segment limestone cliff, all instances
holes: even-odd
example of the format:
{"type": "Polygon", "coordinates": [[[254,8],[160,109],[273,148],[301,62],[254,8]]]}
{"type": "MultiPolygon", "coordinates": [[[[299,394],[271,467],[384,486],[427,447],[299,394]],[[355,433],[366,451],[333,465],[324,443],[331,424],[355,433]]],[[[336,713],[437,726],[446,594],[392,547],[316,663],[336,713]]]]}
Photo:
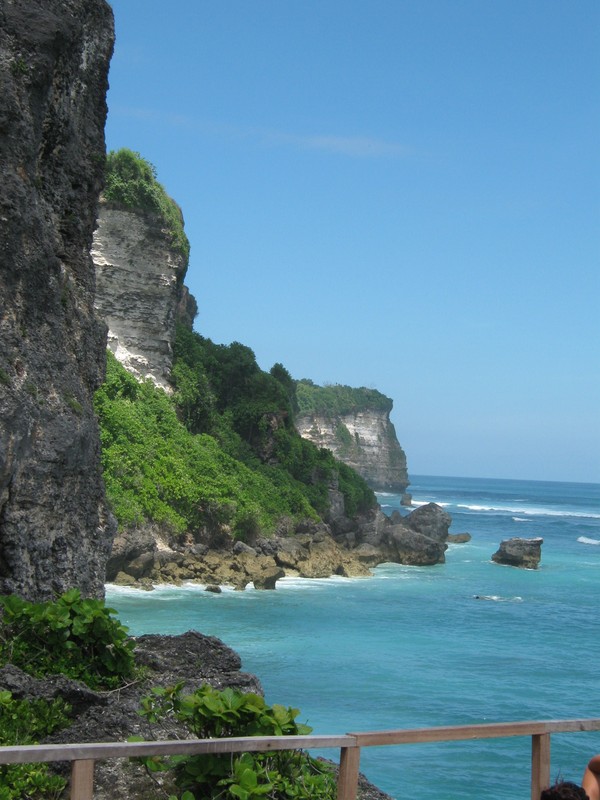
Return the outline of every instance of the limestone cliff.
{"type": "Polygon", "coordinates": [[[300,381],[297,387],[299,411],[295,419],[296,427],[300,434],[318,446],[331,450],[338,459],[355,469],[374,490],[403,493],[409,484],[405,454],[398,441],[394,427],[389,416],[393,405],[393,401],[377,391],[363,388],[357,389],[339,385],[320,387],[308,381],[300,381]]]}
{"type": "Polygon", "coordinates": [[[105,156],[104,133],[108,65],[113,45],[113,19],[109,5],[103,0],[25,0],[0,4],[0,593],[16,592],[32,599],[47,598],[74,585],[87,595],[102,595],[105,568],[115,527],[107,510],[100,470],[98,430],[92,404],[93,393],[102,380],[105,361],[106,329],[93,312],[94,272],[90,250],[105,156]]]}
{"type": "Polygon", "coordinates": [[[167,391],[171,390],[169,380],[172,364],[172,346],[175,336],[176,315],[184,294],[182,283],[187,263],[183,254],[174,247],[165,233],[163,223],[158,215],[148,212],[115,208],[101,201],[97,229],[94,235],[92,257],[96,266],[96,309],[109,327],[108,345],[120,362],[139,379],[148,378],[167,391]]]}

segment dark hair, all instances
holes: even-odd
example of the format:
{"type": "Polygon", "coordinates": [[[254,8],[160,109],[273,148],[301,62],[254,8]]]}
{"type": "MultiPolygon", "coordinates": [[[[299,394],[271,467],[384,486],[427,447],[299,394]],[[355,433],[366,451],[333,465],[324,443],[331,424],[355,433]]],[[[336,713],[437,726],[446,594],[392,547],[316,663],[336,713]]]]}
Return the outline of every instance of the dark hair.
{"type": "Polygon", "coordinates": [[[589,797],[583,788],[574,783],[566,781],[557,783],[553,786],[546,789],[541,792],[540,800],[589,800],[589,797]]]}

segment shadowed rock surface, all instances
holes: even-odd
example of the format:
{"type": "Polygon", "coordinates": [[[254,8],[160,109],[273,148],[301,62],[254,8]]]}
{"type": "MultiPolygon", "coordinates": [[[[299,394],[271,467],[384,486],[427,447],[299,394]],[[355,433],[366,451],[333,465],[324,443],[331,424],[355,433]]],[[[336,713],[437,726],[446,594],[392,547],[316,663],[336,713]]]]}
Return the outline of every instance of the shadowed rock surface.
{"type": "Polygon", "coordinates": [[[112,10],[104,0],[33,0],[0,4],[0,593],[16,593],[31,599],[45,599],[76,585],[84,595],[102,595],[105,567],[115,526],[106,506],[100,471],[98,429],[92,405],[93,393],[102,381],[105,361],[106,329],[94,314],[94,269],[89,253],[104,165],[107,74],[113,43],[112,10]]]}

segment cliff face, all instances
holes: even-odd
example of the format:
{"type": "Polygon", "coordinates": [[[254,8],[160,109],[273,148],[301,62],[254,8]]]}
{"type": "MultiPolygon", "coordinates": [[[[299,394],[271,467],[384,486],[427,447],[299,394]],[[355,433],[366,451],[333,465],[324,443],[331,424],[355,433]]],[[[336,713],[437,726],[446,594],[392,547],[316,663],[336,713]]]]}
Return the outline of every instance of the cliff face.
{"type": "Polygon", "coordinates": [[[170,245],[159,216],[153,214],[112,208],[101,202],[97,229],[94,235],[92,257],[96,266],[96,309],[109,327],[108,345],[120,362],[139,379],[148,378],[160,387],[170,392],[169,378],[172,364],[172,345],[175,335],[175,323],[178,306],[184,301],[182,282],[186,267],[185,258],[170,245]]]}
{"type": "Polygon", "coordinates": [[[107,510],[100,470],[98,431],[92,404],[93,393],[102,380],[105,361],[106,329],[93,312],[94,268],[89,254],[103,172],[107,74],[113,43],[113,15],[105,0],[25,0],[0,6],[0,594],[13,592],[38,600],[77,585],[85,595],[102,595],[105,567],[115,529],[107,510]]]}
{"type": "Polygon", "coordinates": [[[301,436],[308,439],[318,446],[331,450],[337,458],[357,471],[374,490],[403,493],[409,484],[405,454],[397,439],[395,429],[389,418],[389,410],[377,408],[365,408],[340,414],[308,413],[300,413],[294,421],[301,436]]]}

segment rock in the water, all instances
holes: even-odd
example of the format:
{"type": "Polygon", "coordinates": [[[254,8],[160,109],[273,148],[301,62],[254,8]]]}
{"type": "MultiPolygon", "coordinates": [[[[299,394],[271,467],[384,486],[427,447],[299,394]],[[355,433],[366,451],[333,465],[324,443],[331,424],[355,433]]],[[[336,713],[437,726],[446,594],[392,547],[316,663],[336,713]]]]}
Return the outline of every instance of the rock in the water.
{"type": "Polygon", "coordinates": [[[448,531],[452,520],[450,514],[441,507],[435,503],[429,503],[412,511],[406,518],[406,524],[413,530],[439,542],[446,542],[448,535],[448,531]]]}
{"type": "Polygon", "coordinates": [[[457,544],[466,543],[472,540],[471,534],[464,532],[466,533],[448,534],[447,539],[447,543],[459,543],[457,544]]]}
{"type": "Polygon", "coordinates": [[[275,567],[264,571],[253,579],[253,584],[256,590],[275,590],[277,580],[284,577],[285,573],[283,569],[275,567]]]}
{"type": "Polygon", "coordinates": [[[106,354],[106,327],[94,314],[95,275],[90,253],[98,199],[104,174],[107,72],[114,40],[112,12],[106,0],[22,0],[0,3],[0,593],[16,593],[33,600],[49,599],[75,585],[86,595],[103,595],[104,573],[116,524],[107,508],[101,475],[99,435],[92,397],[103,379],[106,354]]]}
{"type": "Polygon", "coordinates": [[[398,563],[416,566],[429,566],[444,562],[447,545],[444,543],[413,530],[403,525],[391,526],[386,536],[386,539],[392,555],[388,560],[398,563]]]}
{"type": "Polygon", "coordinates": [[[529,569],[537,569],[541,558],[541,546],[544,539],[540,537],[530,539],[516,538],[501,541],[498,551],[492,555],[492,560],[496,563],[529,569]]]}

